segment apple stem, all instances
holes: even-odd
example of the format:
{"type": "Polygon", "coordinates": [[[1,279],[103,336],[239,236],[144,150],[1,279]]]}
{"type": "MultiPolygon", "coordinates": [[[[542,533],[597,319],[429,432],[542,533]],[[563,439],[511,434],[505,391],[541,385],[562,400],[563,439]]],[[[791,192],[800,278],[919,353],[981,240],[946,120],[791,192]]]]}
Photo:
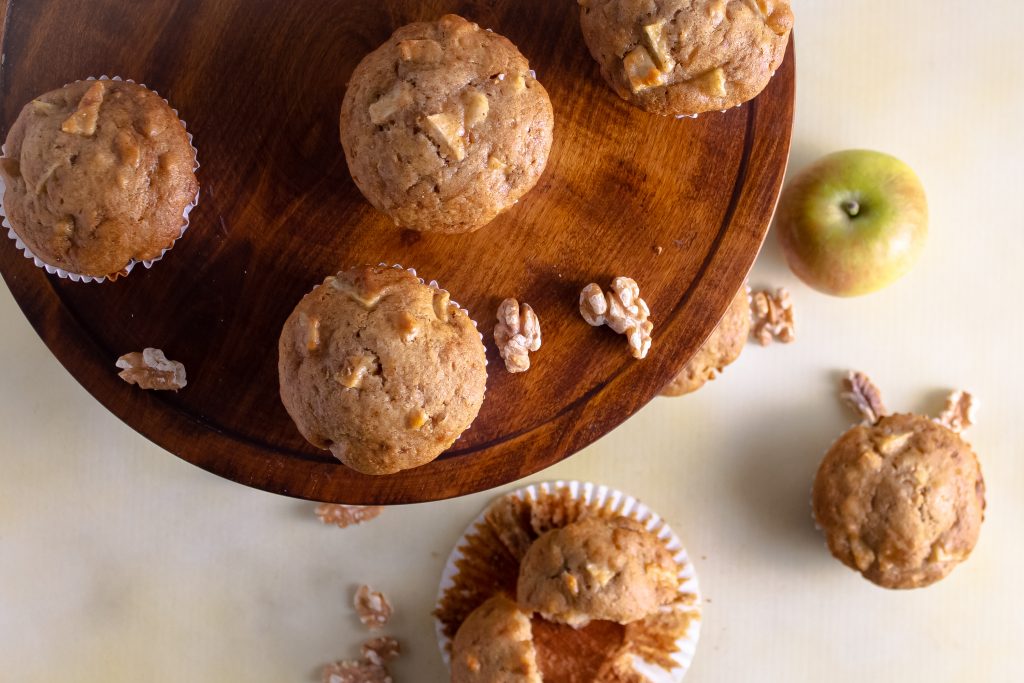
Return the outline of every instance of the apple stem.
{"type": "Polygon", "coordinates": [[[860,207],[858,202],[854,199],[843,200],[841,205],[842,209],[852,218],[857,216],[859,213],[860,207]]]}

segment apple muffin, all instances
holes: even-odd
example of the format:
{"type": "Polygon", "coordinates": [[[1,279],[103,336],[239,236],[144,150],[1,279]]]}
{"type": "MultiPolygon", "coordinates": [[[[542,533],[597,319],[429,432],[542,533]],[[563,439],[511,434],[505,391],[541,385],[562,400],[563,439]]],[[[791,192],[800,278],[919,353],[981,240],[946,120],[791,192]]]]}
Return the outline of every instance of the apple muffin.
{"type": "Polygon", "coordinates": [[[458,630],[452,643],[451,664],[451,679],[453,683],[541,683],[533,640],[530,618],[515,602],[502,594],[496,594],[471,613],[458,630]]]}
{"type": "Polygon", "coordinates": [[[359,266],[327,278],[302,299],[285,322],[279,340],[279,372],[281,400],[303,436],[316,447],[330,450],[340,461],[359,472],[380,475],[426,464],[452,445],[474,420],[484,399],[487,375],[484,342],[468,314],[451,302],[448,292],[424,283],[414,273],[397,267],[359,266]]]}
{"type": "Polygon", "coordinates": [[[517,601],[546,620],[581,627],[594,619],[626,624],[644,618],[672,601],[678,589],[678,569],[667,549],[637,521],[624,517],[605,519],[591,517],[548,532],[533,542],[521,563],[517,586],[517,601]]]}
{"type": "Polygon", "coordinates": [[[365,57],[352,73],[340,112],[340,137],[352,179],[369,202],[404,228],[445,233],[460,233],[478,229],[514,203],[534,186],[544,170],[552,143],[553,113],[549,97],[530,69],[527,60],[509,40],[455,15],[445,15],[436,21],[409,24],[396,30],[389,40],[365,57]]]}
{"type": "Polygon", "coordinates": [[[172,108],[157,94],[135,83],[102,79],[75,82],[37,97],[23,108],[7,135],[0,170],[6,188],[2,206],[14,232],[35,256],[49,266],[73,274],[100,278],[124,274],[131,263],[156,259],[183,233],[185,209],[195,202],[199,186],[194,172],[196,156],[187,132],[172,108]]]}
{"type": "Polygon", "coordinates": [[[562,682],[619,683],[623,681],[680,680],[695,651],[700,622],[699,596],[692,567],[678,540],[664,522],[633,498],[600,486],[578,482],[555,482],[529,486],[496,499],[460,541],[449,559],[435,615],[443,649],[451,654],[453,681],[468,680],[459,672],[492,648],[499,655],[528,639],[541,681],[562,682]],[[497,594],[505,612],[514,616],[515,638],[495,634],[466,662],[465,634],[482,632],[469,621],[476,621],[482,605],[493,611],[497,594]],[[548,616],[531,604],[538,597],[557,604],[548,616]]]}
{"type": "Polygon", "coordinates": [[[749,288],[745,283],[735,296],[721,321],[703,345],[661,392],[663,396],[679,396],[694,392],[707,382],[713,379],[740,356],[750,335],[751,317],[749,288]]]}
{"type": "Polygon", "coordinates": [[[789,0],[670,0],[654,3],[649,0],[580,0],[583,36],[606,81],[618,95],[635,106],[656,114],[684,116],[733,107],[754,98],[764,89],[784,58],[794,19],[789,0]]]}
{"type": "Polygon", "coordinates": [[[887,414],[878,391],[864,375],[855,372],[846,381],[846,396],[860,408],[866,422],[849,429],[828,451],[817,472],[813,489],[813,513],[833,556],[874,583],[885,588],[904,589],[925,587],[945,577],[971,553],[978,539],[985,509],[985,488],[978,458],[957,432],[969,424],[970,395],[956,393],[940,420],[913,414],[887,414]]]}

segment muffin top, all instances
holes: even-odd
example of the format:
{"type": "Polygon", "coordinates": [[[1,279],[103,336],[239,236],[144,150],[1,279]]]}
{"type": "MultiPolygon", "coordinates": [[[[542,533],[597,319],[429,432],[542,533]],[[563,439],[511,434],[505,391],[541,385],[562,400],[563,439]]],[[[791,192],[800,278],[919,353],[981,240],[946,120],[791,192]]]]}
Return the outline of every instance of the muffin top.
{"type": "Polygon", "coordinates": [[[623,517],[609,518],[588,517],[545,533],[532,544],[521,563],[517,586],[517,600],[523,607],[538,613],[545,619],[579,628],[595,619],[627,624],[648,616],[675,598],[678,588],[678,567],[667,548],[637,521],[623,517]]]}
{"type": "Polygon", "coordinates": [[[887,588],[913,588],[926,586],[944,577],[972,551],[979,536],[985,505],[984,484],[976,454],[954,431],[924,416],[898,414],[882,417],[873,425],[859,425],[846,432],[829,450],[819,468],[813,488],[814,517],[826,535],[828,546],[835,557],[874,583],[887,588]]]}
{"type": "Polygon", "coordinates": [[[386,43],[366,56],[352,73],[340,112],[340,136],[352,178],[367,199],[401,226],[418,230],[455,233],[478,229],[515,202],[535,184],[545,167],[552,140],[553,116],[548,95],[530,70],[528,62],[509,40],[455,15],[446,15],[434,22],[413,23],[398,29],[386,43]]]}
{"type": "Polygon", "coordinates": [[[497,594],[482,604],[467,617],[456,634],[452,644],[451,671],[451,683],[538,683],[542,680],[537,665],[530,619],[513,601],[501,594],[497,594]]]}
{"type": "Polygon", "coordinates": [[[449,447],[474,420],[483,401],[487,375],[485,353],[481,337],[469,315],[451,302],[447,291],[425,284],[410,271],[382,266],[359,266],[329,277],[301,300],[285,323],[279,341],[279,376],[282,401],[304,437],[318,447],[328,449],[346,465],[366,474],[386,474],[428,463],[449,447]]]}
{"type": "Polygon", "coordinates": [[[9,132],[0,169],[6,188],[3,208],[15,232],[40,260],[74,274],[102,277],[119,273],[132,261],[155,259],[181,235],[184,209],[194,200],[199,187],[194,173],[195,155],[185,130],[174,111],[158,95],[134,83],[107,80],[79,81],[43,95],[25,105],[9,132]]]}
{"type": "Polygon", "coordinates": [[[793,22],[789,0],[664,0],[656,3],[649,0],[580,0],[582,29],[585,40],[605,79],[622,98],[652,113],[679,116],[729,108],[750,100],[761,92],[783,60],[793,22]]]}
{"type": "Polygon", "coordinates": [[[697,390],[740,356],[750,334],[751,318],[748,288],[745,284],[737,293],[720,322],[704,344],[678,374],[661,392],[663,396],[680,396],[697,390]]]}

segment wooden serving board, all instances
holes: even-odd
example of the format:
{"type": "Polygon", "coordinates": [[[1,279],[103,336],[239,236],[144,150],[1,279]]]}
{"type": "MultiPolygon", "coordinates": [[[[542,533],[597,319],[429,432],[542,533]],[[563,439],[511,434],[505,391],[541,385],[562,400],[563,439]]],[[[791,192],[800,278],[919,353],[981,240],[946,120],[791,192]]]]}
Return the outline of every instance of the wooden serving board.
{"type": "Polygon", "coordinates": [[[146,0],[23,0],[6,6],[0,74],[3,137],[27,100],[69,81],[103,74],[133,79],[154,88],[177,108],[199,148],[201,195],[186,235],[162,261],[113,283],[83,284],[60,280],[28,262],[5,235],[0,242],[0,271],[24,312],[53,353],[89,392],[134,429],[189,462],[237,482],[294,497],[361,504],[425,501],[466,494],[524,477],[567,457],[611,430],[651,399],[705,340],[741,284],[765,236],[786,168],[793,115],[794,61],[792,51],[762,96],[738,109],[679,120],[648,115],[625,104],[605,85],[580,36],[577,4],[571,0],[146,0]],[[347,79],[360,59],[406,22],[435,18],[454,11],[509,37],[528,58],[550,95],[555,111],[554,143],[547,169],[537,186],[519,204],[476,233],[450,237],[402,231],[365,201],[350,179],[338,139],[338,114],[347,79]],[[440,282],[476,319],[488,345],[489,391],[477,421],[449,452],[429,465],[387,477],[361,476],[304,442],[279,401],[276,344],[282,323],[300,297],[329,274],[351,264],[399,263],[440,282]],[[578,292],[591,281],[606,285],[618,274],[636,278],[655,322],[652,352],[641,362],[630,357],[624,337],[586,325],[577,311],[578,292]],[[509,295],[532,304],[542,321],[544,343],[526,374],[507,374],[492,342],[496,304],[509,295]],[[114,363],[118,355],[155,346],[186,365],[189,386],[177,394],[142,391],[119,380],[114,363]]]}

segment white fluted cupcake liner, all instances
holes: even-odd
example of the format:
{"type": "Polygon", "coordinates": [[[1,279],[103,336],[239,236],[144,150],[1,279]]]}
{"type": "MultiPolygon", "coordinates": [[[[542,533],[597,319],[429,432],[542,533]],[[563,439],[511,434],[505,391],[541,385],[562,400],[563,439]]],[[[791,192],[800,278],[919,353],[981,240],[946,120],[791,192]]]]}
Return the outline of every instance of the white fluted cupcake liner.
{"type": "MultiPolygon", "coordinates": [[[[199,190],[197,190],[195,197],[184,209],[182,215],[182,226],[178,237],[155,258],[146,260],[131,260],[121,271],[103,276],[92,276],[73,273],[47,263],[33,253],[16,232],[6,215],[3,205],[3,197],[6,187],[0,178],[0,224],[7,232],[8,237],[14,241],[16,246],[26,258],[31,259],[37,267],[43,268],[48,273],[76,282],[96,282],[113,281],[130,273],[136,265],[141,265],[147,269],[165,256],[188,229],[190,222],[189,214],[199,202],[199,190]]],[[[178,120],[186,130],[186,134],[193,153],[194,162],[193,172],[199,170],[198,151],[193,143],[193,135],[188,132],[185,120],[178,120]]],[[[99,80],[122,81],[129,83],[136,83],[131,79],[123,79],[119,76],[111,77],[102,74],[100,77],[87,77],[86,81],[99,80]]],[[[6,150],[0,146],[0,154],[6,155],[6,150]]],[[[137,85],[148,89],[145,84],[140,83],[137,85]]],[[[178,113],[172,106],[172,110],[177,117],[178,113]]],[[[166,99],[162,98],[165,103],[170,104],[166,99]]]]}
{"type": "MultiPolygon", "coordinates": [[[[543,497],[567,491],[572,499],[586,503],[588,507],[606,514],[631,518],[643,524],[646,529],[664,542],[679,567],[679,593],[687,598],[663,609],[680,610],[689,617],[687,632],[675,641],[676,651],[669,655],[676,666],[669,669],[644,660],[634,655],[632,662],[634,670],[653,683],[680,683],[689,669],[696,652],[701,626],[701,596],[696,571],[680,539],[660,516],[635,498],[613,488],[588,482],[556,480],[527,486],[504,495],[524,500],[536,501],[543,497]]],[[[443,570],[437,595],[436,606],[440,608],[447,592],[455,586],[459,563],[468,544],[468,540],[485,521],[490,504],[469,525],[450,554],[443,570]]],[[[451,641],[444,632],[444,624],[435,615],[435,630],[442,659],[449,667],[451,641]]]]}

